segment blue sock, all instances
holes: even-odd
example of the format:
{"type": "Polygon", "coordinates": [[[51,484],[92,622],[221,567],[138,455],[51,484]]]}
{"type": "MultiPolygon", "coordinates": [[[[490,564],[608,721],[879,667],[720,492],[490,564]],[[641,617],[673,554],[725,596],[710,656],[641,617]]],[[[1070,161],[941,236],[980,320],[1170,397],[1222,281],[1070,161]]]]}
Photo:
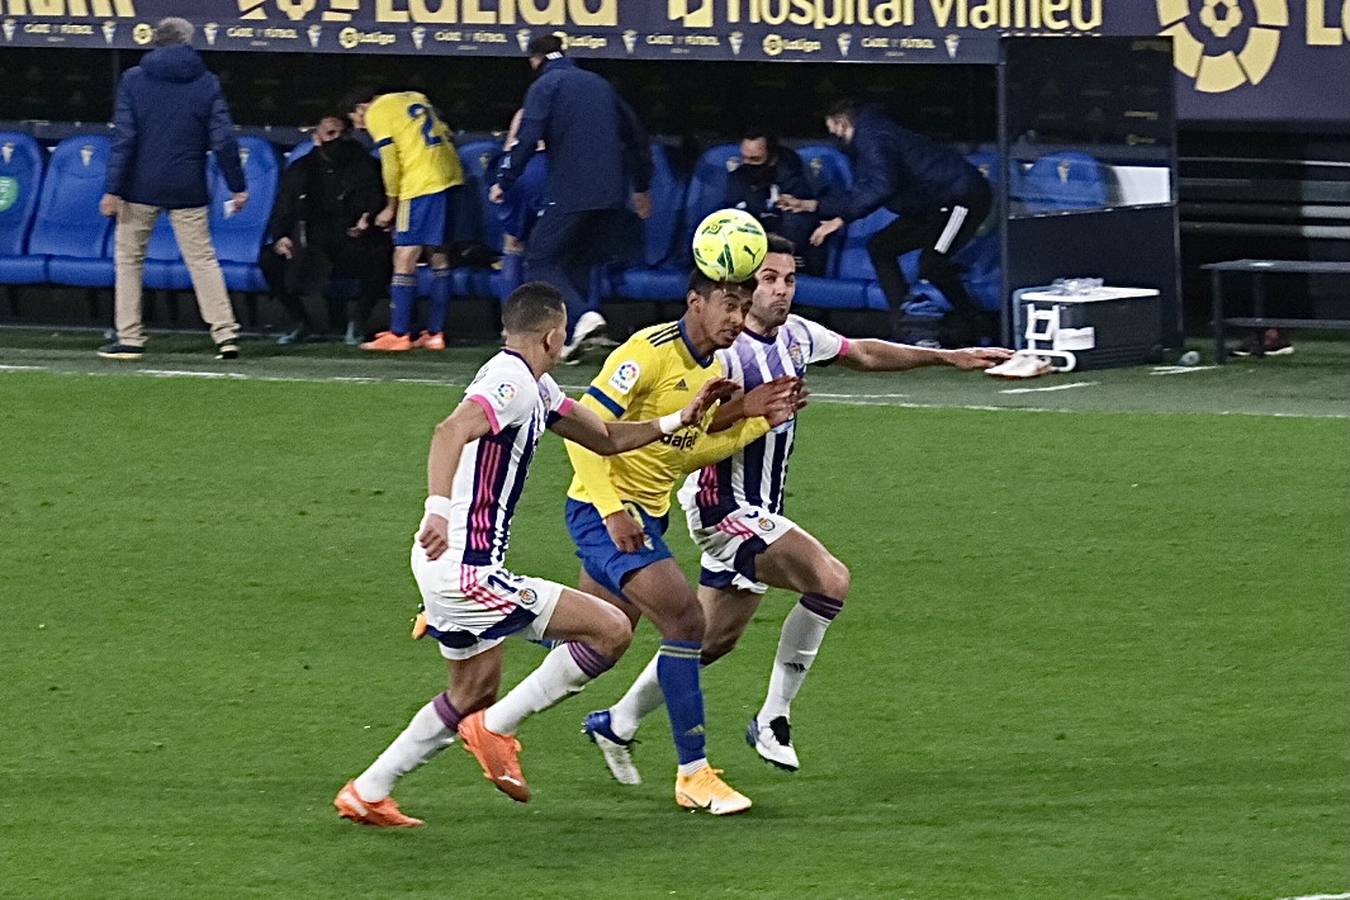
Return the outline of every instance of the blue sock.
{"type": "Polygon", "coordinates": [[[657,676],[665,698],[680,765],[691,763],[705,758],[705,741],[703,700],[700,683],[700,661],[701,643],[697,641],[662,640],[658,655],[657,676]]]}
{"type": "Polygon", "coordinates": [[[505,252],[501,260],[501,270],[504,296],[508,295],[523,283],[524,277],[524,268],[523,255],[519,253],[505,252]]]}
{"type": "Polygon", "coordinates": [[[395,274],[392,279],[390,289],[390,330],[394,335],[407,336],[411,330],[416,301],[415,295],[417,282],[416,276],[412,274],[395,274]]]}
{"type": "Polygon", "coordinates": [[[443,333],[446,320],[451,287],[451,268],[446,268],[433,268],[433,279],[431,291],[431,301],[427,325],[427,331],[433,334],[443,333]]]}

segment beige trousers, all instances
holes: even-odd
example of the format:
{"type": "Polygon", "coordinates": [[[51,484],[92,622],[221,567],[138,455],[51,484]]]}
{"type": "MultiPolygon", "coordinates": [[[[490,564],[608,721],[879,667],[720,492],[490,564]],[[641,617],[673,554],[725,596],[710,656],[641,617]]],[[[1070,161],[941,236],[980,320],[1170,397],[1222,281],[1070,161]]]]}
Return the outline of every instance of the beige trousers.
{"type": "MultiPolygon", "coordinates": [[[[209,325],[211,338],[217,345],[238,339],[239,329],[210,236],[207,207],[167,210],[182,257],[189,271],[202,319],[209,325]]],[[[115,236],[115,323],[119,343],[134,346],[144,346],[146,338],[142,320],[142,282],[145,254],[152,230],[160,211],[159,207],[123,201],[119,207],[115,236]]]]}

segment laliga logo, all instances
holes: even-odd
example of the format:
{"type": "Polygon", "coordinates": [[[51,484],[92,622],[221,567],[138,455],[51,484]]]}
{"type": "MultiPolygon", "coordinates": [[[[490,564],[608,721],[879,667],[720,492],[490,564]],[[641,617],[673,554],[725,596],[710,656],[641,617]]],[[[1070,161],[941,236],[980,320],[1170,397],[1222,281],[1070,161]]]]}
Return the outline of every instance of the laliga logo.
{"type": "Polygon", "coordinates": [[[1255,12],[1255,23],[1248,22],[1244,7],[1236,0],[1156,0],[1158,16],[1163,29],[1160,34],[1174,38],[1174,67],[1195,81],[1195,90],[1205,93],[1224,93],[1247,84],[1258,85],[1272,69],[1278,53],[1281,29],[1289,25],[1288,0],[1250,0],[1255,12]],[[1224,43],[1244,26],[1247,34],[1238,51],[1213,46],[1224,43]],[[1199,2],[1198,33],[1188,24],[1194,2],[1199,2]]]}
{"type": "Polygon", "coordinates": [[[836,41],[841,57],[847,57],[852,41],[852,35],[848,32],[842,32],[837,35],[836,41]]]}
{"type": "Polygon", "coordinates": [[[516,31],[516,38],[521,53],[527,52],[531,36],[531,29],[523,28],[516,31]]]}
{"type": "Polygon", "coordinates": [[[635,30],[630,29],[624,31],[622,34],[623,43],[628,54],[631,55],[635,52],[638,34],[635,30]]]}
{"type": "Polygon", "coordinates": [[[733,31],[728,36],[728,40],[734,56],[740,55],[744,40],[744,36],[743,32],[737,31],[733,31]]]}
{"type": "Polygon", "coordinates": [[[213,22],[209,22],[203,25],[203,32],[210,47],[215,45],[219,29],[218,23],[213,22]]]}
{"type": "Polygon", "coordinates": [[[136,44],[143,45],[150,43],[153,38],[153,28],[147,23],[142,22],[136,24],[133,30],[133,39],[136,44]]]}
{"type": "Polygon", "coordinates": [[[360,32],[354,27],[349,26],[342,29],[338,35],[338,42],[341,47],[348,50],[356,48],[360,42],[360,32]]]}
{"type": "Polygon", "coordinates": [[[771,33],[767,35],[763,38],[762,45],[763,52],[768,56],[775,57],[779,55],[783,52],[783,40],[780,35],[771,33]]]}
{"type": "Polygon", "coordinates": [[[322,31],[322,26],[318,24],[311,24],[307,30],[307,35],[312,48],[318,48],[322,31]]]}
{"type": "Polygon", "coordinates": [[[418,25],[411,29],[411,36],[416,50],[422,50],[424,40],[426,33],[426,29],[422,26],[418,25]]]}

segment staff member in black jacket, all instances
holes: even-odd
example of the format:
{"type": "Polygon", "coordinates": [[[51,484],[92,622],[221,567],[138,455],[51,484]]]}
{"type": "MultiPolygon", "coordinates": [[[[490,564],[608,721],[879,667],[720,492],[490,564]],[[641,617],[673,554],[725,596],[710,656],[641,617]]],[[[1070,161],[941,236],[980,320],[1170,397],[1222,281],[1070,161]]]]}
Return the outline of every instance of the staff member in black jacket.
{"type": "Polygon", "coordinates": [[[755,217],[767,232],[777,234],[791,241],[798,250],[798,265],[820,275],[814,258],[808,263],[801,251],[808,246],[809,239],[820,221],[816,214],[794,212],[781,208],[779,198],[785,195],[800,199],[811,199],[816,195],[801,157],[791,148],[782,146],[775,135],[760,126],[750,126],[744,133],[739,145],[740,157],[739,165],[730,173],[722,203],[723,207],[741,209],[755,217]]]}
{"type": "Polygon", "coordinates": [[[877,108],[843,101],[830,108],[825,121],[829,132],[848,146],[855,159],[854,185],[847,193],[831,193],[817,201],[782,196],[778,203],[785,208],[818,212],[823,221],[810,239],[817,245],[846,223],[865,217],[883,205],[901,217],[876,233],[868,242],[868,252],[894,317],[911,288],[899,267],[900,255],[921,248],[920,274],[940,290],[954,308],[948,322],[948,343],[966,346],[980,337],[980,311],[971,299],[951,258],[973,238],[991,208],[992,190],[977,169],[951,148],[895,124],[877,108]]]}
{"type": "Polygon", "coordinates": [[[314,149],[290,165],[283,175],[267,231],[273,242],[263,248],[258,261],[273,296],[279,298],[293,318],[293,330],[278,341],[287,345],[313,330],[302,300],[304,294],[320,291],[332,277],[354,279],[360,283],[359,300],[349,306],[346,342],[353,344],[361,342],[370,310],[386,293],[391,274],[391,253],[388,233],[372,225],[386,201],[380,165],[365,148],[351,137],[348,117],[332,114],[322,118],[313,133],[314,149]]]}
{"type": "Polygon", "coordinates": [[[549,170],[543,208],[531,232],[525,259],[525,279],[549,282],[565,294],[571,338],[564,350],[564,359],[573,354],[583,340],[603,332],[606,326],[590,287],[592,267],[605,258],[624,255],[640,232],[627,209],[630,197],[637,215],[644,220],[650,216],[651,157],[646,135],[633,111],[603,77],[580,68],[564,55],[561,40],[553,34],[534,38],[526,48],[530,63],[539,75],[527,91],[516,145],[504,155],[489,199],[498,203],[524,171],[542,139],[548,149],[549,170]]]}

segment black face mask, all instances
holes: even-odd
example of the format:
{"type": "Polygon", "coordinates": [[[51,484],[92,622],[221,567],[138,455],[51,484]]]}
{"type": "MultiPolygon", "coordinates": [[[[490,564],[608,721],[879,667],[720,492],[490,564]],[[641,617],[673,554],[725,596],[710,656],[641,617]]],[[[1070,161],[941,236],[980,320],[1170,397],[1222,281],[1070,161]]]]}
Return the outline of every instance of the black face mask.
{"type": "Polygon", "coordinates": [[[767,163],[761,164],[742,164],[738,170],[748,182],[757,187],[767,186],[773,182],[775,167],[767,163]]]}

